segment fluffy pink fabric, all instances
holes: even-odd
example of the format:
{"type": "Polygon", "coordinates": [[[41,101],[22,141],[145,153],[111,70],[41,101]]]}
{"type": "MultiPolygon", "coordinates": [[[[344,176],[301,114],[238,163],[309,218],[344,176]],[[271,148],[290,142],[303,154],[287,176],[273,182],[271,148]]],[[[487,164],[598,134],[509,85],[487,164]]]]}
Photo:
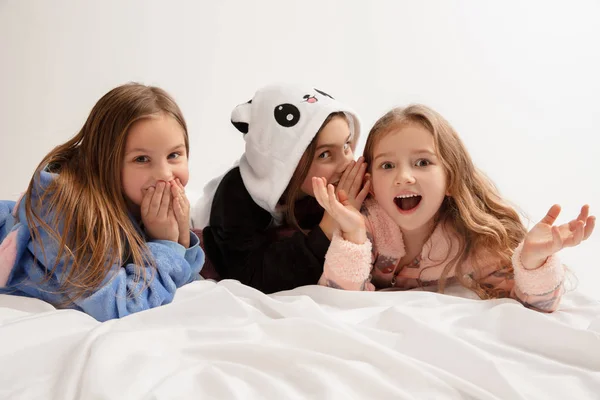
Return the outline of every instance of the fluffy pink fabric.
{"type": "Polygon", "coordinates": [[[367,230],[371,233],[375,247],[377,253],[389,258],[401,259],[405,254],[404,244],[401,231],[399,227],[388,215],[375,200],[369,199],[365,201],[365,205],[367,212],[366,221],[367,219],[367,230]]]}
{"type": "Polygon", "coordinates": [[[515,283],[522,292],[526,294],[544,294],[553,291],[563,282],[565,274],[565,270],[557,255],[550,256],[542,266],[533,270],[529,270],[525,269],[521,261],[521,257],[523,246],[522,242],[516,249],[513,255],[512,259],[515,276],[515,283]]]}
{"type": "Polygon", "coordinates": [[[16,237],[17,231],[15,230],[8,235],[2,242],[0,245],[0,287],[5,286],[16,259],[16,237]]]}
{"type": "Polygon", "coordinates": [[[371,270],[372,246],[369,240],[360,245],[344,240],[337,231],[333,236],[330,246],[325,258],[325,275],[331,279],[335,279],[338,284],[342,285],[342,281],[356,283],[362,283],[368,279],[371,270]]]}

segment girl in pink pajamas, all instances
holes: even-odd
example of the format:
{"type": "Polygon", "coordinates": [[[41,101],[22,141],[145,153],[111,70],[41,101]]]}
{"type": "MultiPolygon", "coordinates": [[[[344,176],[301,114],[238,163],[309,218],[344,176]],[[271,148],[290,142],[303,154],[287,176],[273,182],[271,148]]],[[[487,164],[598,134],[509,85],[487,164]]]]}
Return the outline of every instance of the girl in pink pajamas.
{"type": "Polygon", "coordinates": [[[428,107],[414,105],[409,107],[393,109],[378,120],[369,133],[364,152],[371,182],[370,196],[359,211],[350,204],[344,192],[334,194],[334,188],[322,178],[313,178],[315,198],[337,222],[340,228],[334,236],[328,251],[320,284],[346,290],[409,289],[436,285],[441,293],[449,281],[455,281],[477,293],[483,299],[510,297],[537,311],[551,312],[557,309],[563,290],[565,270],[556,253],[563,248],[576,246],[592,234],[596,217],[589,216],[589,207],[585,205],[576,219],[559,226],[554,225],[561,206],[553,205],[543,219],[527,232],[516,211],[503,200],[494,186],[474,165],[459,136],[443,117],[428,107]]]}

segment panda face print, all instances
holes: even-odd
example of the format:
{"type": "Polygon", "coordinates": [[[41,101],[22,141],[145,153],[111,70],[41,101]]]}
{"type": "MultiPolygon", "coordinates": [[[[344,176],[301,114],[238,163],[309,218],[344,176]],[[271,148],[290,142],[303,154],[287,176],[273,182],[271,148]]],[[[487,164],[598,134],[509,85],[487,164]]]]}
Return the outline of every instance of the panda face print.
{"type": "Polygon", "coordinates": [[[318,100],[316,96],[308,94],[307,94],[303,96],[305,102],[312,103],[316,103],[318,100]]]}
{"type": "Polygon", "coordinates": [[[335,99],[332,96],[318,89],[314,88],[315,91],[324,96],[328,97],[332,99],[335,99]]]}
{"type": "Polygon", "coordinates": [[[295,126],[299,122],[300,118],[300,111],[297,107],[292,104],[285,103],[279,105],[275,107],[274,112],[274,117],[277,123],[282,126],[287,128],[295,126]]]}
{"type": "MultiPolygon", "coordinates": [[[[301,120],[301,111],[296,105],[289,103],[282,103],[275,106],[273,113],[275,121],[281,126],[287,128],[295,126],[301,120]]],[[[300,103],[305,103],[312,104],[316,103],[320,100],[315,93],[310,94],[304,94],[300,103]]],[[[326,93],[317,89],[314,89],[317,94],[333,99],[333,97],[326,93]]]]}

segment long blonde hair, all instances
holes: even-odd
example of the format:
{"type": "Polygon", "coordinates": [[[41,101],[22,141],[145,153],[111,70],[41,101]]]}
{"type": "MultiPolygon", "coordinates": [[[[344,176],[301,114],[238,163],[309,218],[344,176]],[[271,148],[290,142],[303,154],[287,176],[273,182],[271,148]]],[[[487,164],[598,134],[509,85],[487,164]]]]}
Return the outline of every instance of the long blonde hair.
{"type": "MultiPolygon", "coordinates": [[[[395,108],[379,119],[372,128],[367,139],[363,155],[370,169],[375,146],[384,136],[408,124],[418,124],[429,131],[433,136],[436,151],[447,176],[449,196],[444,199],[436,218],[436,225],[452,226],[460,236],[461,246],[456,257],[445,267],[439,282],[439,290],[443,292],[449,272],[455,267],[456,277],[462,285],[473,290],[482,298],[491,298],[503,296],[502,292],[465,277],[463,266],[465,260],[470,259],[476,260],[485,254],[497,256],[499,265],[505,268],[508,273],[512,273],[512,265],[511,258],[515,248],[524,238],[526,231],[516,210],[505,202],[492,182],[474,166],[473,162],[461,139],[453,128],[440,114],[428,107],[421,105],[412,105],[405,108],[395,108]]],[[[477,268],[476,261],[473,267],[477,268]]]]}
{"type": "Polygon", "coordinates": [[[144,238],[130,217],[121,183],[121,173],[127,136],[130,127],[137,121],[162,113],[170,116],[179,122],[184,131],[186,151],[190,153],[186,123],[179,108],[173,99],[162,89],[130,82],[111,90],[96,103],[79,133],[67,142],[56,147],[46,155],[38,166],[24,196],[26,216],[34,245],[40,247],[45,259],[46,255],[39,227],[45,230],[58,245],[56,261],[45,277],[48,281],[62,260],[66,267],[58,286],[58,292],[67,294],[64,306],[90,294],[101,287],[111,271],[111,267],[130,261],[136,265],[136,280],[143,280],[144,286],[148,281],[144,265],[155,265],[148,253],[144,238]],[[33,194],[40,192],[38,175],[44,170],[57,173],[56,177],[37,199],[33,194]]]}

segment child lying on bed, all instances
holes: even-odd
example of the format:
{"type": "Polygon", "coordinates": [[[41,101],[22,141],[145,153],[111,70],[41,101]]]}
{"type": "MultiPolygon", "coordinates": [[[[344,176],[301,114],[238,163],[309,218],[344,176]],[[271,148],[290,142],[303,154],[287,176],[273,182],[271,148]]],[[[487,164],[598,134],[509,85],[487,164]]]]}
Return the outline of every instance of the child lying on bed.
{"type": "Polygon", "coordinates": [[[321,208],[312,194],[312,176],[324,176],[339,189],[345,188],[347,193],[359,206],[368,193],[361,186],[366,168],[361,160],[354,162],[354,149],[360,134],[360,119],[351,109],[321,90],[290,84],[272,84],[259,89],[251,100],[236,106],[231,115],[231,121],[243,134],[245,149],[238,165],[207,185],[202,198],[195,209],[194,226],[202,229],[203,245],[209,263],[204,277],[233,279],[266,293],[292,289],[299,286],[316,284],[323,272],[324,257],[329,246],[335,223],[321,208]]]}
{"type": "Polygon", "coordinates": [[[442,116],[425,106],[415,105],[407,108],[393,109],[377,121],[369,134],[364,152],[371,180],[371,197],[366,200],[360,212],[349,203],[342,191],[337,199],[332,187],[322,178],[313,178],[315,197],[340,226],[341,234],[336,234],[327,253],[320,284],[350,290],[370,290],[388,288],[406,289],[436,285],[442,293],[448,280],[452,279],[475,292],[483,299],[509,297],[516,299],[528,307],[550,313],[557,308],[562,294],[565,271],[556,254],[562,248],[576,246],[592,234],[596,218],[589,215],[589,206],[584,206],[576,219],[559,226],[553,225],[560,212],[559,205],[552,206],[544,218],[527,232],[515,210],[502,199],[493,185],[475,167],[459,136],[442,116]]]}
{"type": "Polygon", "coordinates": [[[127,84],[111,90],[97,102],[81,130],[74,138],[52,150],[40,163],[22,199],[17,203],[10,201],[0,201],[0,294],[13,294],[38,298],[57,306],[81,310],[101,321],[116,318],[171,302],[177,288],[196,279],[203,264],[204,255],[197,236],[189,231],[189,203],[183,190],[188,180],[188,137],[186,125],[180,110],[172,98],[161,89],[137,84],[127,84]]]}

